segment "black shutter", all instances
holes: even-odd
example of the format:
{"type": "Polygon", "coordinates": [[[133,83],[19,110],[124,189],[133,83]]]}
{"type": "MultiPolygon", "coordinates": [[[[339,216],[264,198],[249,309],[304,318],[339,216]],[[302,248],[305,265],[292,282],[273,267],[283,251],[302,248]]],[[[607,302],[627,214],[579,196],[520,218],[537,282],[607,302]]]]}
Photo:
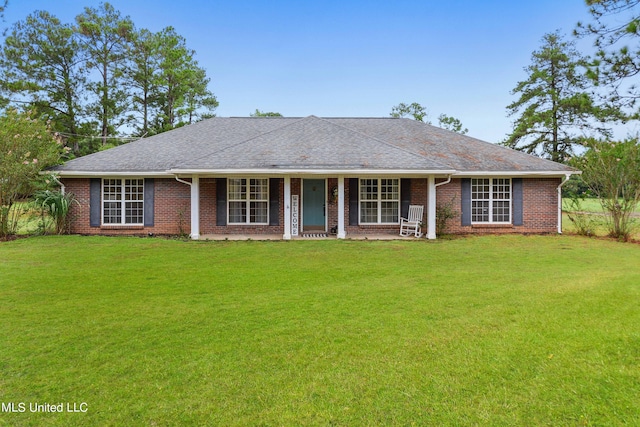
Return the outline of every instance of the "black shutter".
{"type": "Polygon", "coordinates": [[[512,181],[513,208],[513,214],[512,218],[514,226],[519,226],[523,225],[523,182],[522,178],[513,178],[512,181]]]}
{"type": "Polygon", "coordinates": [[[274,226],[279,226],[279,203],[280,197],[279,193],[280,187],[280,178],[269,178],[269,225],[274,226]]]}
{"type": "Polygon", "coordinates": [[[154,226],[154,187],[155,187],[153,178],[148,178],[144,180],[144,226],[150,227],[154,226]]]}
{"type": "Polygon", "coordinates": [[[471,226],[471,178],[462,178],[461,181],[461,226],[471,226]]]}
{"type": "Polygon", "coordinates": [[[358,225],[358,187],[359,178],[349,178],[349,225],[358,225]]]}
{"type": "Polygon", "coordinates": [[[227,178],[216,178],[216,226],[227,226],[227,178]]]}
{"type": "Polygon", "coordinates": [[[90,227],[99,227],[101,222],[101,178],[91,178],[90,183],[90,227]]]}
{"type": "Polygon", "coordinates": [[[411,201],[411,179],[401,179],[400,182],[401,211],[401,217],[408,218],[408,214],[409,208],[411,201]]]}

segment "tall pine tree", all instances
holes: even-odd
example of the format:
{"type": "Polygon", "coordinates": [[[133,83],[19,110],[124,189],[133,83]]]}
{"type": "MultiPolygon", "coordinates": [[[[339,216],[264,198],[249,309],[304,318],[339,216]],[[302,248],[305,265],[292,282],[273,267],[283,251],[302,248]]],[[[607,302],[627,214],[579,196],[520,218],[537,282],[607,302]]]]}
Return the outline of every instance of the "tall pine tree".
{"type": "Polygon", "coordinates": [[[558,32],[545,34],[542,40],[543,46],[532,54],[532,63],[524,69],[529,77],[514,88],[511,94],[520,95],[518,99],[507,107],[508,115],[517,117],[513,124],[513,131],[502,144],[507,146],[559,162],[564,162],[573,154],[574,148],[586,132],[595,131],[606,136],[609,132],[600,121],[604,120],[608,110],[597,106],[589,90],[589,82],[583,73],[585,61],[575,48],[574,43],[565,41],[558,32]]]}

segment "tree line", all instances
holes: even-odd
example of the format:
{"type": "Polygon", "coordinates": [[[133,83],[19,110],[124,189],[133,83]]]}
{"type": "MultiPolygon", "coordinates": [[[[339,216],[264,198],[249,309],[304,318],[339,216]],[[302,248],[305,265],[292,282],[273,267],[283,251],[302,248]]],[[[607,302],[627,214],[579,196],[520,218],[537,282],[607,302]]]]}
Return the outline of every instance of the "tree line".
{"type": "Polygon", "coordinates": [[[75,155],[84,155],[121,142],[123,135],[138,137],[155,134],[214,115],[218,102],[208,86],[210,80],[195,58],[195,51],[188,48],[185,38],[171,26],[156,32],[136,27],[130,17],[124,16],[109,3],[102,3],[96,8],[86,7],[83,12],[77,15],[74,23],[65,23],[46,11],[36,11],[10,27],[0,53],[0,106],[32,111],[37,115],[51,121],[53,130],[63,136],[75,155]]]}

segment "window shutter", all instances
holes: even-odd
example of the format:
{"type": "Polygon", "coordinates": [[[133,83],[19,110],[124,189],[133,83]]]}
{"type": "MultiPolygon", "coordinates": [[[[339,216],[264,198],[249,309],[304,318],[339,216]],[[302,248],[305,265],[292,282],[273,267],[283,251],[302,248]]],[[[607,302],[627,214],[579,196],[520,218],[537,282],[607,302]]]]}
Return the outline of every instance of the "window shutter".
{"type": "Polygon", "coordinates": [[[227,178],[216,178],[216,226],[227,226],[227,178]]]}
{"type": "Polygon", "coordinates": [[[513,178],[512,181],[513,212],[512,220],[514,226],[523,226],[523,182],[522,178],[513,178]]]}
{"type": "Polygon", "coordinates": [[[148,178],[144,180],[144,226],[150,227],[154,226],[154,178],[148,178]]]}
{"type": "Polygon", "coordinates": [[[401,179],[400,182],[401,211],[401,217],[408,218],[408,214],[409,208],[411,201],[411,179],[401,179]]]}
{"type": "Polygon", "coordinates": [[[92,178],[90,181],[90,227],[99,227],[101,220],[101,178],[92,178]]]}
{"type": "Polygon", "coordinates": [[[349,178],[349,225],[358,225],[358,186],[359,178],[349,178]]]}
{"type": "Polygon", "coordinates": [[[462,178],[461,181],[461,226],[471,226],[471,178],[462,178]]]}
{"type": "Polygon", "coordinates": [[[279,203],[280,197],[279,193],[280,187],[280,178],[269,178],[269,225],[274,226],[279,226],[279,203]]]}

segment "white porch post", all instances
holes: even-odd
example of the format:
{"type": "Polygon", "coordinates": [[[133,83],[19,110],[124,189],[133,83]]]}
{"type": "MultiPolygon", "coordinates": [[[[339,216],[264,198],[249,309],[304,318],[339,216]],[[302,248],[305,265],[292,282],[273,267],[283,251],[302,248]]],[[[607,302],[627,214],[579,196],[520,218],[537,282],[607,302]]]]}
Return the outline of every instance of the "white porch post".
{"type": "Polygon", "coordinates": [[[191,191],[191,232],[190,237],[194,240],[198,240],[200,236],[199,223],[199,176],[193,175],[191,185],[190,187],[191,191]]]}
{"type": "Polygon", "coordinates": [[[291,235],[291,180],[290,176],[285,176],[284,179],[284,229],[283,240],[290,240],[292,236],[291,235]]]}
{"type": "Polygon", "coordinates": [[[338,223],[337,238],[342,239],[346,238],[345,221],[345,207],[344,198],[345,194],[344,189],[344,176],[339,176],[338,179],[338,223]]]}
{"type": "Polygon", "coordinates": [[[436,239],[436,192],[435,179],[434,175],[428,175],[428,186],[427,227],[427,239],[436,239]]]}

